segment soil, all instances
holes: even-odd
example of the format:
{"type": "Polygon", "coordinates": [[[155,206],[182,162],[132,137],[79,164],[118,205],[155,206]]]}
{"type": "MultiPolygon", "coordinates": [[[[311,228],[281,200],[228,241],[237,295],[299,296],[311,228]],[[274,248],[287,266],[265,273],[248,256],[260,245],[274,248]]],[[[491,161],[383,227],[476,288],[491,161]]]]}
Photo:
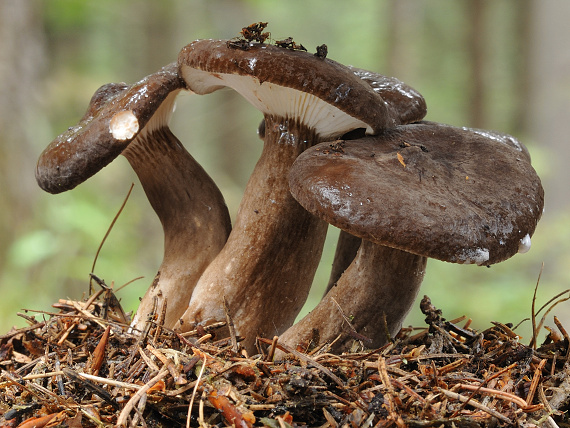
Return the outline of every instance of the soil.
{"type": "Polygon", "coordinates": [[[355,340],[352,352],[339,355],[330,353],[326,344],[309,350],[291,349],[279,344],[278,338],[258,338],[258,355],[248,356],[239,350],[239,336],[216,337],[221,330],[200,328],[183,336],[160,326],[160,314],[148,322],[146,331],[140,334],[129,333],[128,320],[110,289],[104,289],[87,301],[61,300],[54,305],[55,313],[21,314],[31,325],[0,335],[0,427],[111,426],[172,427],[180,426],[291,427],[501,427],[570,426],[566,413],[570,402],[569,335],[559,322],[540,347],[521,344],[511,325],[495,323],[485,331],[474,331],[464,319],[447,321],[426,295],[420,307],[426,316],[426,327],[403,329],[393,341],[380,349],[366,350],[355,340]]]}

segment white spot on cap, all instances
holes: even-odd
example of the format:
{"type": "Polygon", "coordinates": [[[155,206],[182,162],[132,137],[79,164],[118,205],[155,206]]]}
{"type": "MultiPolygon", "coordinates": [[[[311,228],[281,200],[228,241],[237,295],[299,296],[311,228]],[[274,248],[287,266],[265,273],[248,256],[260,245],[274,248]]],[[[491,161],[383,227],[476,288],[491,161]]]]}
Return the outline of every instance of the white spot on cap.
{"type": "Polygon", "coordinates": [[[132,139],[136,134],[139,130],[139,124],[138,120],[132,111],[129,110],[120,112],[113,116],[110,122],[109,129],[114,138],[121,141],[132,139]]]}
{"type": "Polygon", "coordinates": [[[459,263],[470,264],[474,264],[481,265],[489,260],[489,250],[484,248],[477,248],[473,249],[467,249],[463,251],[459,256],[458,254],[459,263]]]}
{"type": "Polygon", "coordinates": [[[531,246],[531,239],[528,233],[520,240],[519,245],[518,252],[521,253],[525,253],[529,251],[531,246]]]}

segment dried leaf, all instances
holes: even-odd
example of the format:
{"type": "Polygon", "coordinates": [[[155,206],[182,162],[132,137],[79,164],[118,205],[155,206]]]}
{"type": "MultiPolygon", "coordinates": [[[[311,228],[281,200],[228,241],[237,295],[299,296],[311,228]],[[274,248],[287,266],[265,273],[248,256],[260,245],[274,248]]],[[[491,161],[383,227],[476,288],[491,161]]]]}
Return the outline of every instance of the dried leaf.
{"type": "Polygon", "coordinates": [[[107,327],[97,346],[94,351],[91,366],[90,373],[97,376],[105,357],[105,349],[107,345],[109,337],[110,331],[110,326],[107,327]]]}
{"type": "Polygon", "coordinates": [[[229,424],[239,428],[251,428],[256,420],[252,412],[243,413],[233,404],[230,401],[227,397],[218,394],[217,391],[211,391],[208,397],[208,399],[213,406],[218,410],[229,424]]]}

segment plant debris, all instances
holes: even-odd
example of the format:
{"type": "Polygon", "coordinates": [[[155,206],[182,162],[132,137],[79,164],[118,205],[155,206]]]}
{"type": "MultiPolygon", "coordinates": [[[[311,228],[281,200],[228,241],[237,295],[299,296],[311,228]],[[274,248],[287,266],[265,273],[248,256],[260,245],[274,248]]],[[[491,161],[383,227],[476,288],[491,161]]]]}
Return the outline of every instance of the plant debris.
{"type": "MultiPolygon", "coordinates": [[[[258,22],[242,28],[239,36],[232,39],[227,42],[227,48],[238,49],[246,51],[256,44],[262,44],[269,40],[271,41],[271,32],[264,32],[264,31],[268,24],[267,22],[258,22]]],[[[274,45],[286,49],[301,51],[308,51],[302,44],[297,44],[291,36],[284,39],[272,41],[274,45]]],[[[327,46],[324,44],[317,47],[317,53],[314,55],[323,59],[327,57],[328,50],[327,46]]]]}
{"type": "Polygon", "coordinates": [[[327,352],[327,344],[306,352],[281,346],[278,339],[258,339],[259,355],[248,356],[238,351],[239,337],[218,338],[215,333],[224,323],[180,335],[159,325],[159,316],[149,322],[145,332],[134,334],[123,320],[122,309],[108,307],[109,298],[100,292],[86,301],[61,300],[53,305],[59,313],[43,313],[45,320],[21,314],[31,325],[0,336],[0,427],[62,426],[73,427],[140,426],[151,427],[200,426],[271,427],[403,427],[564,426],[570,401],[569,336],[557,320],[558,333],[553,328],[541,348],[523,345],[510,325],[496,323],[482,333],[471,329],[468,322],[458,325],[463,319],[447,322],[426,295],[420,304],[428,327],[416,334],[412,328],[403,329],[394,341],[380,349],[335,355],[327,352]],[[281,351],[285,357],[272,361],[275,351],[281,351]]]}

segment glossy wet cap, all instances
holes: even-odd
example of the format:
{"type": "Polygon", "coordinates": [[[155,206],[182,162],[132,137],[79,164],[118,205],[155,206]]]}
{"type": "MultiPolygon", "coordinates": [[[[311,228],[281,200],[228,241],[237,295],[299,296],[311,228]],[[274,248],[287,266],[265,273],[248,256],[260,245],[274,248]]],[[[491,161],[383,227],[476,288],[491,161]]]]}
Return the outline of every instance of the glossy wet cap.
{"type": "Polygon", "coordinates": [[[396,127],[376,136],[356,140],[321,143],[307,150],[297,158],[290,172],[290,186],[292,194],[309,212],[354,235],[378,244],[449,262],[491,265],[528,249],[530,239],[542,214],[544,195],[540,180],[531,165],[527,150],[511,136],[443,125],[427,122],[396,127]]]}
{"type": "Polygon", "coordinates": [[[347,67],[331,60],[319,58],[312,54],[271,45],[251,44],[245,49],[233,47],[232,43],[224,40],[198,40],[184,47],[179,55],[180,74],[186,82],[188,89],[200,94],[206,94],[224,87],[232,87],[264,114],[297,120],[315,130],[320,137],[336,137],[357,128],[365,128],[370,135],[395,124],[381,97],[347,67]]]}
{"type": "MultiPolygon", "coordinates": [[[[347,67],[359,78],[366,83],[380,96],[383,101],[382,112],[385,109],[393,123],[393,126],[417,122],[423,119],[427,112],[427,108],[425,100],[419,92],[410,86],[396,78],[390,77],[370,71],[350,66],[347,67]]],[[[343,135],[343,138],[347,138],[351,139],[363,137],[365,134],[363,129],[359,129],[358,132],[353,132],[343,135]]],[[[263,119],[260,124],[258,130],[258,134],[263,140],[265,133],[265,120],[263,119]]]]}
{"type": "Polygon", "coordinates": [[[395,125],[399,125],[417,122],[423,119],[427,112],[427,106],[424,98],[419,92],[410,86],[396,78],[387,76],[371,71],[349,66],[353,73],[358,77],[371,86],[374,91],[381,96],[385,103],[388,113],[393,119],[395,125]]]}
{"type": "Polygon", "coordinates": [[[36,169],[36,179],[41,188],[50,193],[58,193],[72,189],[93,175],[117,157],[137,136],[146,125],[169,94],[175,90],[183,88],[183,83],[177,74],[178,68],[176,64],[170,65],[130,86],[115,83],[104,85],[96,91],[91,100],[88,109],[78,125],[72,127],[52,141],[39,157],[36,169]]]}

